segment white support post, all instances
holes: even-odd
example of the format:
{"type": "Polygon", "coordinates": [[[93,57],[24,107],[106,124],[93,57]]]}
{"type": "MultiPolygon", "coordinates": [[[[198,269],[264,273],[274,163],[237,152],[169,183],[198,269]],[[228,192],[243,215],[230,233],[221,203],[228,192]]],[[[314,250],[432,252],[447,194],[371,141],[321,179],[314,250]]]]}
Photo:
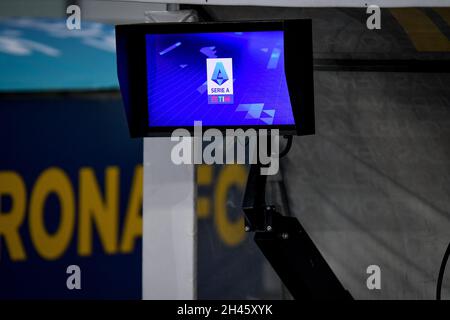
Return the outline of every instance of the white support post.
{"type": "Polygon", "coordinates": [[[144,138],[144,146],[143,239],[143,299],[196,299],[196,225],[195,204],[194,165],[175,165],[171,160],[171,149],[174,144],[169,138],[144,138]]]}
{"type": "MultiPolygon", "coordinates": [[[[169,138],[144,138],[144,145],[143,235],[143,264],[142,277],[143,299],[183,299],[190,300],[196,298],[196,232],[194,164],[188,165],[175,165],[171,160],[171,149],[174,144],[169,138]]],[[[163,22],[193,22],[198,20],[196,12],[192,10],[179,10],[177,5],[168,5],[167,11],[145,11],[146,21],[152,23],[163,22]]]]}

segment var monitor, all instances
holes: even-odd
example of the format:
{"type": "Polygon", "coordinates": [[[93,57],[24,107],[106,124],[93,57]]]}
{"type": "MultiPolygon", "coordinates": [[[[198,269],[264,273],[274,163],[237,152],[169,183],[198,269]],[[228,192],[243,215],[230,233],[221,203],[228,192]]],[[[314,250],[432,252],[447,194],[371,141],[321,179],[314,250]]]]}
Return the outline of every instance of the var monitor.
{"type": "Polygon", "coordinates": [[[201,124],[203,128],[232,129],[242,128],[269,129],[279,129],[280,133],[301,135],[314,133],[314,112],[311,20],[306,20],[204,23],[167,23],[124,25],[116,25],[116,44],[119,81],[131,135],[135,137],[156,136],[169,136],[175,129],[183,128],[193,131],[195,125],[201,124]]]}

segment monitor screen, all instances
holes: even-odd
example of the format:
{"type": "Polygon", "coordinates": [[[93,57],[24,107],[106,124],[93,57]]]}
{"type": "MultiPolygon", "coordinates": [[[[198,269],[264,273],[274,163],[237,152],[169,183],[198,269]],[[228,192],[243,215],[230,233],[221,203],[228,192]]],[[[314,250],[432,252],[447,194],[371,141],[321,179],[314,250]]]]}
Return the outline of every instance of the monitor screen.
{"type": "Polygon", "coordinates": [[[312,20],[297,20],[226,22],[152,23],[116,26],[117,67],[121,93],[131,136],[138,137],[171,136],[176,129],[183,129],[192,134],[200,123],[205,130],[214,128],[231,135],[232,130],[242,129],[264,134],[264,128],[285,135],[305,135],[314,133],[314,106],[312,44],[312,20]]]}
{"type": "Polygon", "coordinates": [[[202,126],[217,127],[248,127],[282,125],[294,125],[295,123],[286,79],[284,62],[284,31],[219,32],[146,34],[146,60],[148,123],[148,128],[163,127],[184,127],[193,126],[195,121],[202,121],[202,126]]]}

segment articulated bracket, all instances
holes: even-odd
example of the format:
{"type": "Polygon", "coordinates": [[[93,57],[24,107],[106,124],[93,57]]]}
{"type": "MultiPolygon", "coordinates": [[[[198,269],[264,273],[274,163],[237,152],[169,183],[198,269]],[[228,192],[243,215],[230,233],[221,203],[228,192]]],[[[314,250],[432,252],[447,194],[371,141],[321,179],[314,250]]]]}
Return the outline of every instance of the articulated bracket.
{"type": "MultiPolygon", "coordinates": [[[[265,196],[266,186],[266,176],[260,175],[261,164],[252,164],[250,170],[247,184],[243,201],[243,209],[245,216],[245,231],[255,233],[254,239],[260,249],[290,292],[295,299],[324,299],[351,300],[352,296],[342,285],[298,220],[293,217],[287,217],[280,214],[273,205],[266,204],[265,196]]],[[[290,148],[291,139],[288,143],[290,148]]]]}

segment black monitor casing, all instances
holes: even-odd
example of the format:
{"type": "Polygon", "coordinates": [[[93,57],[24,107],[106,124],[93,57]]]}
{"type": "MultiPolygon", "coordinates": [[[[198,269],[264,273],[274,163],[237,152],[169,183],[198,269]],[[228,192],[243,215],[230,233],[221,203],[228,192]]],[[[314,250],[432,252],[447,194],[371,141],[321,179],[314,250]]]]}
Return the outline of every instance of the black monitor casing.
{"type": "MultiPolygon", "coordinates": [[[[289,93],[296,125],[226,126],[213,127],[220,130],[241,128],[245,130],[249,128],[262,129],[279,129],[281,134],[301,135],[314,134],[315,129],[314,112],[313,69],[312,44],[312,29],[311,20],[301,18],[301,20],[226,22],[176,23],[163,23],[120,25],[116,25],[116,38],[117,66],[119,83],[129,127],[130,135],[134,137],[170,136],[175,129],[184,128],[192,132],[195,127],[148,127],[148,116],[146,44],[145,35],[150,34],[179,33],[234,32],[259,31],[284,31],[284,47],[285,71],[289,93]]],[[[211,127],[203,126],[205,130],[211,127]]]]}

